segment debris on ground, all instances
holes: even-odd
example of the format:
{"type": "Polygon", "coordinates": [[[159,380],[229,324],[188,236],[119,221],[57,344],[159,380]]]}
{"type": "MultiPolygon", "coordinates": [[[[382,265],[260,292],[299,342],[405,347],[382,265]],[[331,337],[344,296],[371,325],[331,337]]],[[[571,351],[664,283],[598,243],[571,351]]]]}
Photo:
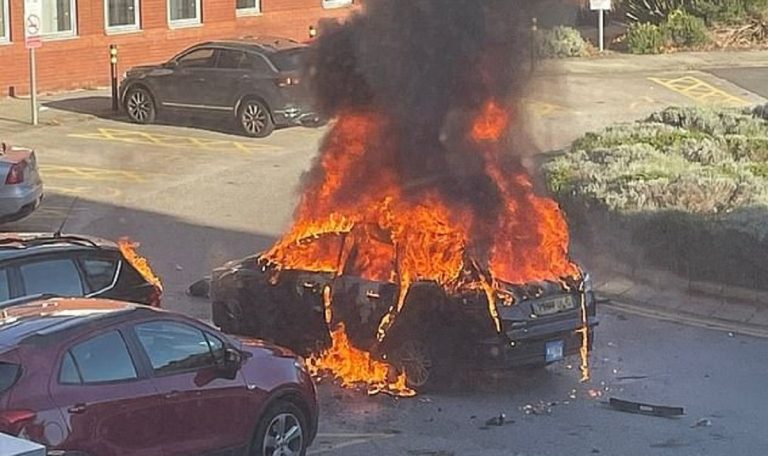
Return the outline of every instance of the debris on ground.
{"type": "Polygon", "coordinates": [[[527,404],[520,409],[527,415],[548,415],[552,413],[552,407],[558,404],[555,402],[550,402],[540,401],[535,404],[527,404]]]}
{"type": "Polygon", "coordinates": [[[680,416],[685,414],[683,407],[653,405],[632,401],[628,401],[615,398],[609,398],[609,406],[614,409],[625,412],[664,417],[680,416]]]}
{"type": "Polygon", "coordinates": [[[486,426],[500,426],[504,425],[506,420],[506,415],[503,413],[501,413],[497,416],[493,417],[489,419],[485,422],[486,426]]]}
{"type": "Polygon", "coordinates": [[[209,295],[211,279],[210,277],[204,277],[191,285],[188,289],[188,293],[190,296],[204,298],[209,298],[209,295]]]}
{"type": "Polygon", "coordinates": [[[697,420],[692,426],[691,424],[691,428],[702,427],[710,427],[712,426],[712,422],[711,420],[706,418],[704,418],[697,420]]]}

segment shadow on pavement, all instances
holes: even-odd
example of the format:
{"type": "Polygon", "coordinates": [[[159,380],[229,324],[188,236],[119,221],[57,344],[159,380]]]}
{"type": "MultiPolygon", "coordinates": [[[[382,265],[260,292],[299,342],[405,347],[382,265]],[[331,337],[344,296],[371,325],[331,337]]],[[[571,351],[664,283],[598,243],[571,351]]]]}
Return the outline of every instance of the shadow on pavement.
{"type": "MultiPolygon", "coordinates": [[[[97,202],[78,198],[62,231],[69,233],[93,235],[113,240],[126,236],[140,243],[139,252],[146,257],[164,283],[164,307],[183,312],[198,318],[210,319],[210,305],[207,300],[192,298],[185,293],[190,284],[211,273],[212,269],[229,260],[243,257],[268,248],[274,241],[273,237],[219,227],[196,224],[170,215],[97,202]]],[[[48,192],[40,208],[26,219],[0,226],[0,231],[45,232],[55,231],[65,219],[73,200],[72,196],[48,192]]]]}
{"type": "MultiPolygon", "coordinates": [[[[252,139],[240,132],[234,117],[230,114],[215,114],[207,115],[202,112],[198,114],[164,110],[159,112],[154,124],[158,125],[191,128],[238,136],[244,139],[252,139]]],[[[124,111],[113,111],[111,97],[107,95],[97,95],[95,96],[76,97],[44,102],[43,106],[57,110],[92,116],[103,119],[131,123],[124,111]]],[[[287,127],[277,127],[278,130],[287,127]]]]}

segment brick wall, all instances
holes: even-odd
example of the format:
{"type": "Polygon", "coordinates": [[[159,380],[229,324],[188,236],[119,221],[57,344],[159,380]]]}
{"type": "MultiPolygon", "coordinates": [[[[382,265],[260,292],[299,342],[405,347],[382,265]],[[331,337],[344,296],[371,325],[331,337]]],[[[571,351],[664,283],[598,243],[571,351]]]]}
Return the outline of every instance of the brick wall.
{"type": "MultiPolygon", "coordinates": [[[[342,18],[350,13],[351,8],[324,9],[320,0],[261,0],[261,14],[257,16],[236,16],[235,0],[202,0],[202,25],[171,29],[167,23],[167,0],[140,0],[142,30],[136,32],[107,34],[105,30],[104,0],[77,0],[77,33],[76,37],[44,41],[43,47],[37,50],[38,91],[43,92],[109,85],[109,44],[117,44],[119,51],[119,73],[132,66],[165,61],[189,45],[205,40],[236,37],[246,35],[269,35],[307,40],[309,25],[315,25],[322,18],[342,18]]],[[[0,97],[7,96],[12,86],[18,95],[29,92],[28,53],[24,45],[23,14],[23,0],[10,0],[11,43],[0,43],[0,97]]]]}

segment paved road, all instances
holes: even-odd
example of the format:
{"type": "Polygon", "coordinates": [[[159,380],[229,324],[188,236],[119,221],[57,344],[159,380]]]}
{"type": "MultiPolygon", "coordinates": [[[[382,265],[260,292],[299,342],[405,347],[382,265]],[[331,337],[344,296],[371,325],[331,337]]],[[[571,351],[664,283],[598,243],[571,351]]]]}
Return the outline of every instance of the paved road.
{"type": "MultiPolygon", "coordinates": [[[[473,376],[473,383],[460,382],[442,393],[408,400],[366,396],[327,385],[321,386],[323,413],[320,436],[311,453],[338,455],[380,454],[385,455],[537,455],[768,454],[768,440],[762,424],[768,421],[763,383],[768,373],[764,360],[768,342],[606,311],[599,329],[594,359],[594,381],[580,385],[577,372],[564,364],[541,371],[499,376],[473,376]],[[600,402],[611,396],[686,407],[687,416],[674,420],[624,414],[607,409],[600,402]],[[485,420],[503,411],[514,424],[481,430],[485,420]],[[555,402],[549,415],[526,415],[520,407],[555,402]],[[701,418],[711,420],[711,426],[691,427],[701,418]]],[[[208,303],[185,296],[187,286],[227,259],[243,256],[267,247],[289,224],[301,175],[309,166],[323,131],[298,128],[280,130],[267,140],[250,140],[227,132],[226,128],[176,119],[165,125],[140,127],[117,120],[62,114],[64,120],[39,129],[5,128],[3,140],[37,148],[48,195],[41,209],[27,220],[4,228],[10,230],[52,230],[61,223],[73,198],[78,197],[66,230],[112,237],[128,236],[137,240],[166,284],[165,306],[208,319],[208,303]]],[[[570,76],[564,80],[540,78],[538,95],[526,101],[533,124],[533,141],[544,149],[565,145],[578,135],[616,120],[628,121],[671,103],[700,103],[745,104],[761,99],[707,74],[686,72],[600,77],[593,75],[570,76]]],[[[90,106],[109,103],[98,93],[85,102],[60,100],[49,104],[53,109],[88,112],[90,106]]]]}
{"type": "Polygon", "coordinates": [[[765,98],[768,98],[768,67],[748,67],[746,68],[721,68],[709,70],[710,73],[718,77],[729,81],[747,90],[760,95],[765,98]]]}

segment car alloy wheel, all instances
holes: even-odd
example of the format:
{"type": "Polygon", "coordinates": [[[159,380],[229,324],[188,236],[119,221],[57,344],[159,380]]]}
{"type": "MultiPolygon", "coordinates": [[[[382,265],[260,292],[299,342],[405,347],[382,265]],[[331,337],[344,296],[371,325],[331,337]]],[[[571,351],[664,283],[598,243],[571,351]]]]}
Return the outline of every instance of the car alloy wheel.
{"type": "Polygon", "coordinates": [[[266,434],[263,439],[262,452],[263,456],[287,456],[300,455],[304,447],[304,434],[301,422],[298,417],[289,412],[285,412],[277,415],[271,420],[266,429],[266,434]]]}
{"type": "Polygon", "coordinates": [[[398,348],[396,358],[400,368],[406,375],[408,386],[415,389],[422,388],[430,382],[432,374],[433,364],[432,356],[428,347],[423,341],[415,339],[409,339],[401,344],[398,348]]]}
{"type": "Polygon", "coordinates": [[[129,117],[135,122],[143,124],[150,123],[155,119],[155,109],[153,100],[149,93],[145,90],[140,88],[130,90],[126,98],[125,106],[129,117]]]}
{"type": "Polygon", "coordinates": [[[260,138],[268,136],[274,129],[274,124],[267,108],[264,104],[256,100],[246,100],[240,108],[239,118],[242,128],[247,135],[260,138]]]}

